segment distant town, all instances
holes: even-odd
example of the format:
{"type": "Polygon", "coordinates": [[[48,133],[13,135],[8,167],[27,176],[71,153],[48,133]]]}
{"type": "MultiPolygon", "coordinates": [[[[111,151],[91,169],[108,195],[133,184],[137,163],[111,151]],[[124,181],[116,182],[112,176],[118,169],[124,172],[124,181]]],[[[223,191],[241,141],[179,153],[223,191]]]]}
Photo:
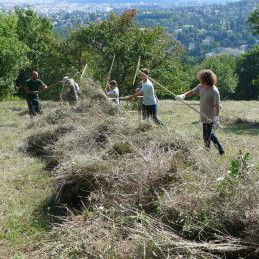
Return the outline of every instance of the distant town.
{"type": "Polygon", "coordinates": [[[152,1],[144,0],[141,1],[137,0],[117,0],[113,1],[87,0],[68,0],[58,1],[48,0],[44,1],[40,0],[2,0],[0,4],[0,10],[6,10],[18,8],[31,8],[40,14],[49,15],[61,12],[65,12],[70,13],[78,11],[89,13],[95,13],[117,11],[117,10],[134,8],[138,9],[147,8],[156,8],[174,6],[194,6],[207,4],[218,3],[226,3],[233,2],[239,0],[178,0],[174,1],[168,0],[156,0],[152,1]]]}
{"type": "Polygon", "coordinates": [[[92,2],[87,3],[77,2],[68,2],[64,1],[60,2],[59,1],[55,2],[51,1],[42,1],[22,2],[18,4],[17,1],[8,1],[8,2],[0,4],[0,8],[7,10],[7,9],[24,8],[31,8],[40,14],[48,16],[58,13],[69,13],[78,12],[78,11],[90,14],[91,13],[99,14],[102,13],[107,13],[118,10],[135,8],[139,9],[144,8],[158,8],[158,5],[154,3],[148,4],[150,3],[142,3],[144,2],[136,3],[105,3],[107,2],[99,3],[92,2]]]}

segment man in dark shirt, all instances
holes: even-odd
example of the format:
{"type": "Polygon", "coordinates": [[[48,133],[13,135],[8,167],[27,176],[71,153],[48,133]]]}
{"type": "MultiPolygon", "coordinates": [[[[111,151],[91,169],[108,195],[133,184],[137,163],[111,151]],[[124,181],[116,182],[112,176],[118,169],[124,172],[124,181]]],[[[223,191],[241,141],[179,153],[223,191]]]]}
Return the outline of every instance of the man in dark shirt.
{"type": "Polygon", "coordinates": [[[42,90],[48,89],[47,88],[47,87],[42,81],[38,79],[39,77],[37,72],[36,71],[32,71],[31,75],[31,79],[28,80],[27,79],[25,88],[26,98],[29,110],[29,113],[31,117],[36,116],[41,110],[40,99],[39,101],[38,93],[42,90]]]}

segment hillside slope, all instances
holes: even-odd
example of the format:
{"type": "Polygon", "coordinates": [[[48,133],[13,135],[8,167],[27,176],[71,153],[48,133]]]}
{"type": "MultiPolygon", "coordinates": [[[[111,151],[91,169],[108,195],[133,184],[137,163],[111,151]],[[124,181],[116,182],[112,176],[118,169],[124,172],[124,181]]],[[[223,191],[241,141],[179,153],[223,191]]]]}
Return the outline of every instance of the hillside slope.
{"type": "MultiPolygon", "coordinates": [[[[222,114],[222,121],[225,125],[224,131],[218,133],[228,152],[224,157],[218,155],[213,148],[210,153],[203,149],[199,126],[196,122],[197,115],[190,112],[188,108],[176,102],[164,101],[160,103],[160,113],[168,128],[160,128],[149,122],[139,122],[137,114],[122,107],[118,110],[105,97],[91,81],[84,81],[85,96],[75,108],[62,103],[44,102],[44,114],[30,123],[23,103],[2,103],[1,125],[0,129],[3,137],[1,141],[1,191],[4,201],[1,205],[1,252],[6,258],[16,255],[20,255],[31,258],[47,258],[51,257],[64,258],[178,258],[189,256],[200,258],[236,257],[248,255],[255,256],[258,248],[259,215],[258,200],[258,124],[251,119],[245,120],[222,114]],[[244,158],[250,151],[250,160],[244,158]],[[243,156],[238,154],[238,149],[242,151],[243,156]],[[13,248],[8,253],[8,247],[13,248]]],[[[239,109],[240,104],[227,102],[225,106],[228,111],[232,108],[239,109]]],[[[255,103],[246,102],[246,107],[256,109],[255,103]]]]}

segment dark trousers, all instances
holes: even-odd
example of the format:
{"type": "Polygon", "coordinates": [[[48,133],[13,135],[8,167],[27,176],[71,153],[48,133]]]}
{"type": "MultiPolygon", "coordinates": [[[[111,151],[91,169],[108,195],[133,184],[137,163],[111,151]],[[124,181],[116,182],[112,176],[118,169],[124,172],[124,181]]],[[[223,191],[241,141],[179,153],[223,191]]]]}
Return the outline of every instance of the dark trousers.
{"type": "Polygon", "coordinates": [[[222,154],[224,153],[223,148],[221,144],[216,136],[212,131],[213,124],[211,123],[203,123],[203,136],[205,147],[210,148],[211,141],[213,142],[215,146],[218,150],[220,154],[222,154]]]}
{"type": "Polygon", "coordinates": [[[37,113],[40,113],[41,109],[41,105],[38,97],[32,98],[28,97],[26,98],[29,110],[30,115],[37,115],[37,113]]]}
{"type": "Polygon", "coordinates": [[[153,105],[144,105],[143,103],[142,108],[143,119],[147,119],[147,118],[151,117],[155,123],[159,125],[164,126],[164,124],[158,119],[157,114],[157,104],[153,105]]]}

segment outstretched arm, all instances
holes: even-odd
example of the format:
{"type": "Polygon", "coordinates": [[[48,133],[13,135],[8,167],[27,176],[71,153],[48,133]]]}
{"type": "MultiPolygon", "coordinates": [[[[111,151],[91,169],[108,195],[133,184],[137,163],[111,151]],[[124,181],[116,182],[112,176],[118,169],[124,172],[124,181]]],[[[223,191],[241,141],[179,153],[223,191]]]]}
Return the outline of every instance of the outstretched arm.
{"type": "Polygon", "coordinates": [[[185,97],[190,97],[195,95],[196,93],[193,91],[191,90],[185,93],[185,97]]]}
{"type": "Polygon", "coordinates": [[[143,96],[143,91],[139,88],[138,87],[135,91],[135,94],[131,95],[127,97],[127,100],[130,100],[139,96],[143,96]]]}
{"type": "Polygon", "coordinates": [[[109,84],[107,82],[105,89],[104,88],[105,94],[107,94],[110,89],[109,84]]]}
{"type": "Polygon", "coordinates": [[[139,88],[137,88],[135,94],[135,96],[143,96],[143,91],[139,88]]]}
{"type": "Polygon", "coordinates": [[[39,91],[46,90],[48,88],[47,85],[43,84],[42,85],[39,90],[39,91]]]}
{"type": "Polygon", "coordinates": [[[193,90],[191,90],[183,94],[177,95],[175,97],[176,100],[181,101],[185,99],[186,97],[190,97],[196,94],[193,90]]]}

